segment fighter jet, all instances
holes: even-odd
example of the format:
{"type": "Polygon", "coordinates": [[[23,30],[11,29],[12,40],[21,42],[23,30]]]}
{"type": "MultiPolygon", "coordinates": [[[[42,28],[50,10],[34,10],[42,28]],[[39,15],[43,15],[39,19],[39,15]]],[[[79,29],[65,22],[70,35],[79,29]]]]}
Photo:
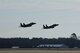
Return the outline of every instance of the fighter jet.
{"type": "Polygon", "coordinates": [[[30,27],[35,24],[37,23],[32,22],[28,24],[22,23],[20,23],[20,27],[25,27],[23,28],[27,27],[30,27]]]}
{"type": "Polygon", "coordinates": [[[50,26],[44,25],[43,24],[43,29],[50,29],[55,27],[59,25],[60,24],[54,24],[50,26]]]}

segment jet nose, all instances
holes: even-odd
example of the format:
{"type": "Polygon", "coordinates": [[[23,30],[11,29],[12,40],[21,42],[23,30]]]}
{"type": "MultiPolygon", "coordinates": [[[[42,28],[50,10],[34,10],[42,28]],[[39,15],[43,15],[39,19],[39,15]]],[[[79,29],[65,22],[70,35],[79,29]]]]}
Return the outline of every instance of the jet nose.
{"type": "Polygon", "coordinates": [[[37,23],[33,23],[31,24],[35,24],[37,23]]]}

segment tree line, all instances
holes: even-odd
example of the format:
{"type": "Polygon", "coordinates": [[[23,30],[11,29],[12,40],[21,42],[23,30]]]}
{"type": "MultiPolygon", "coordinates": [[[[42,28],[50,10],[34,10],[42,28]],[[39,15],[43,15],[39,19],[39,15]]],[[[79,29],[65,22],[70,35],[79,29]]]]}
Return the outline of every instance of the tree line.
{"type": "Polygon", "coordinates": [[[73,48],[76,47],[80,48],[80,40],[79,39],[75,39],[71,37],[69,38],[31,38],[33,39],[27,38],[0,38],[0,48],[11,48],[13,46],[19,46],[21,48],[36,48],[37,45],[44,44],[64,44],[68,46],[69,48],[73,48]]]}

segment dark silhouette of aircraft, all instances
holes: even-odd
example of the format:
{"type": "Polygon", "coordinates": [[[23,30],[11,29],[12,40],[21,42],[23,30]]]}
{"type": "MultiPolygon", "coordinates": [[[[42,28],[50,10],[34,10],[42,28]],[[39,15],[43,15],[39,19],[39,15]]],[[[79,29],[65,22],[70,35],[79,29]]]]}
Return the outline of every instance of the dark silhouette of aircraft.
{"type": "Polygon", "coordinates": [[[59,25],[60,24],[54,24],[50,26],[44,25],[43,24],[43,29],[50,29],[55,27],[59,25]]]}
{"type": "Polygon", "coordinates": [[[20,23],[20,27],[30,27],[35,24],[37,23],[32,22],[28,24],[22,23],[20,23]]]}

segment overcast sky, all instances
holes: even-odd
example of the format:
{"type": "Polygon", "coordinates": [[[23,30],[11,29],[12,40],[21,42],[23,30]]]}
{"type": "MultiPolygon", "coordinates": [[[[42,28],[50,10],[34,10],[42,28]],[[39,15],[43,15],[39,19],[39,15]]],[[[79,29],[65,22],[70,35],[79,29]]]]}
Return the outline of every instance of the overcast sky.
{"type": "Polygon", "coordinates": [[[71,37],[69,36],[73,33],[76,33],[79,37],[80,35],[80,0],[0,0],[0,37],[30,37],[28,38],[36,37],[44,37],[48,38],[61,37],[71,37]],[[24,23],[23,22],[27,24],[28,23],[32,22],[36,22],[37,24],[31,27],[27,28],[21,28],[19,27],[20,23],[20,22],[24,23]],[[60,25],[54,28],[54,29],[44,30],[42,29],[43,25],[42,27],[43,24],[51,25],[56,23],[60,25]]]}

